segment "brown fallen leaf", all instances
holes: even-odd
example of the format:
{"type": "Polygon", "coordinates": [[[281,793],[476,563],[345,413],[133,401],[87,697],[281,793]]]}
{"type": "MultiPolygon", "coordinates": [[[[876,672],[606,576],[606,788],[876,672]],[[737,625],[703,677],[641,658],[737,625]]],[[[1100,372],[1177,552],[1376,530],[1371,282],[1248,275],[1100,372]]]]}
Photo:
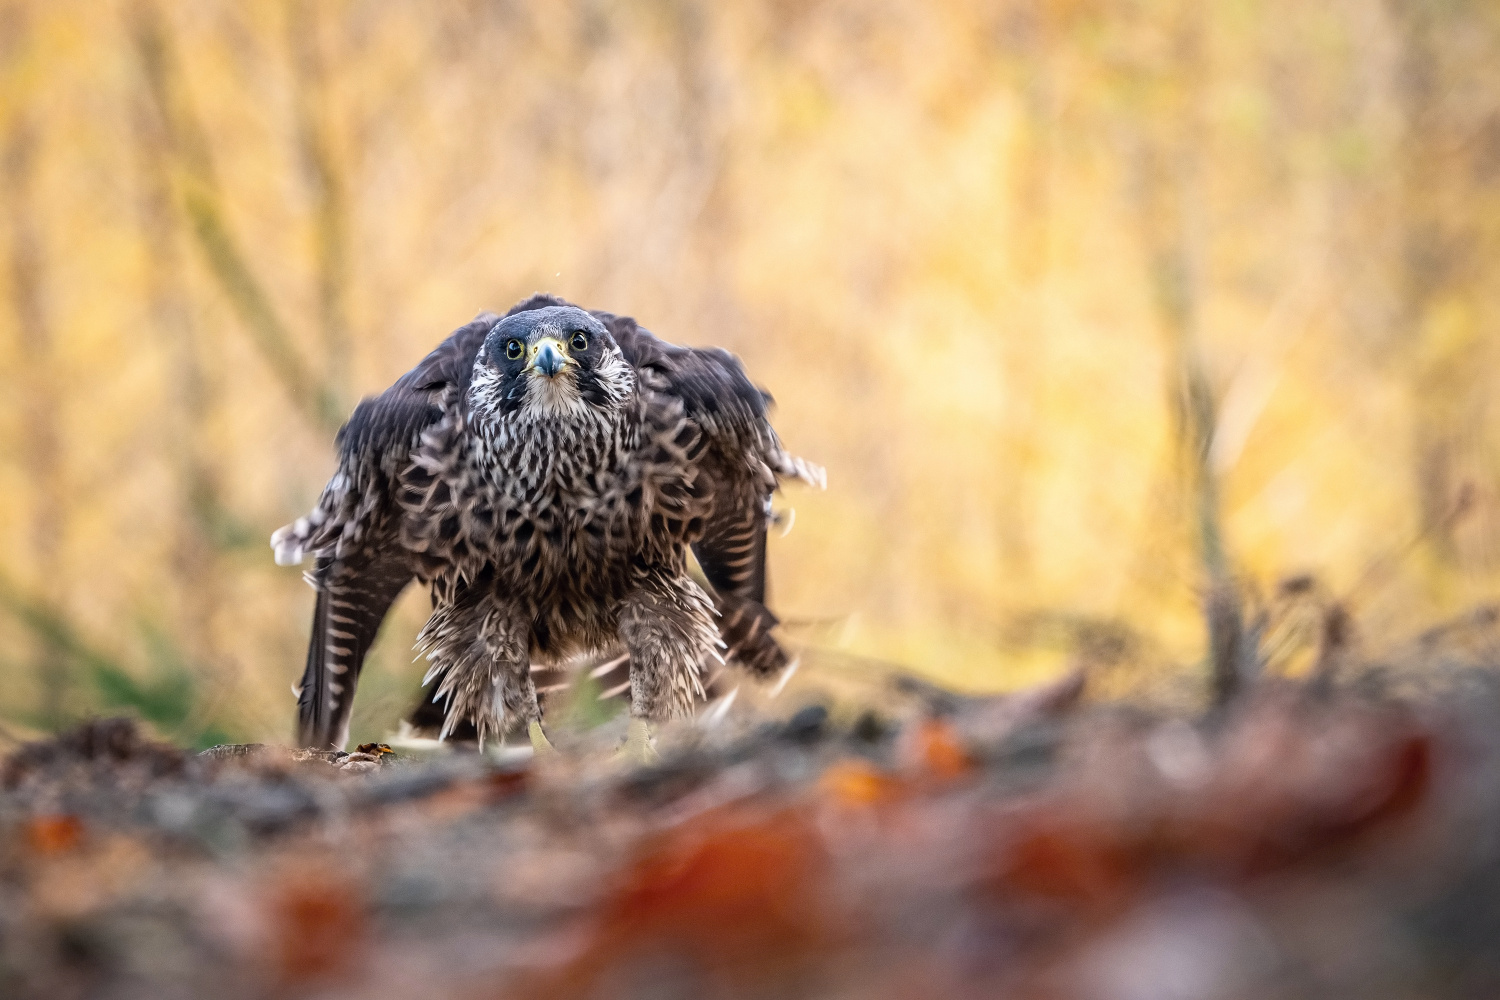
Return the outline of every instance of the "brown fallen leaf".
{"type": "Polygon", "coordinates": [[[352,876],[316,868],[308,863],[299,863],[282,870],[267,891],[266,906],[272,938],[272,963],[279,981],[295,984],[332,979],[354,970],[365,948],[368,929],[364,894],[352,876]]]}

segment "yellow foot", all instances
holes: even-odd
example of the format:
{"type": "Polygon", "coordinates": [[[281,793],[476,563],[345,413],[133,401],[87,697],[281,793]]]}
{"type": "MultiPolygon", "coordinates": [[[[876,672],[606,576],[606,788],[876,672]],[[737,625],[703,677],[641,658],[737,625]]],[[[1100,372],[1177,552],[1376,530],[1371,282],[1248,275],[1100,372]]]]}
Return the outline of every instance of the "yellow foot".
{"type": "Polygon", "coordinates": [[[632,718],[629,723],[626,741],[615,754],[615,760],[644,766],[658,763],[660,758],[652,743],[652,733],[650,724],[644,719],[632,718]]]}
{"type": "Polygon", "coordinates": [[[535,755],[542,756],[556,753],[555,749],[547,738],[539,722],[534,720],[528,724],[528,733],[535,755]]]}

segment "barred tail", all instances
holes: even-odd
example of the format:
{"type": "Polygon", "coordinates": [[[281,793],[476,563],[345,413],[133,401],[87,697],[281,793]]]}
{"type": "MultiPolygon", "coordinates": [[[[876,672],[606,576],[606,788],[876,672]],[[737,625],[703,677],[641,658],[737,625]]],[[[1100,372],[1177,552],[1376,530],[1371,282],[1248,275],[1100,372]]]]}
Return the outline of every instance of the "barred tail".
{"type": "Polygon", "coordinates": [[[322,749],[342,749],[348,738],[348,730],[359,672],[389,607],[411,579],[411,572],[400,560],[392,559],[357,567],[342,563],[323,564],[311,578],[318,590],[305,669],[298,693],[298,741],[300,745],[322,749]]]}

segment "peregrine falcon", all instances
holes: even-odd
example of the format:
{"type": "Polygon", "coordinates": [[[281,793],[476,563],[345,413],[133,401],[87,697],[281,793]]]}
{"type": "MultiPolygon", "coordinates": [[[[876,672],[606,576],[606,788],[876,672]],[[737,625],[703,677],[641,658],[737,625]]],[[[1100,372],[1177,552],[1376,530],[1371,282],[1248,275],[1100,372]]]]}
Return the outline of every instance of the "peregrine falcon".
{"type": "Polygon", "coordinates": [[[535,295],[500,317],[486,312],[456,331],[389,389],[360,403],[337,436],[339,466],[312,512],[271,536],[276,559],[283,566],[314,557],[306,577],[317,593],[309,650],[298,697],[298,739],[304,746],[339,749],[345,744],[358,675],[381,621],[400,592],[414,579],[430,588],[434,611],[416,641],[445,714],[441,737],[468,722],[482,741],[525,726],[537,750],[548,750],[530,665],[622,649],[630,656],[630,747],[647,757],[650,723],[686,714],[702,694],[705,665],[728,660],[763,678],[786,668],[789,659],[770,632],[778,621],[765,606],[766,544],[771,495],[785,478],[823,486],[823,471],[787,453],[766,417],[770,397],[750,382],[737,358],[724,351],[666,344],[627,317],[579,308],[553,296],[535,295]],[[690,548],[710,588],[689,574],[690,548]]]}

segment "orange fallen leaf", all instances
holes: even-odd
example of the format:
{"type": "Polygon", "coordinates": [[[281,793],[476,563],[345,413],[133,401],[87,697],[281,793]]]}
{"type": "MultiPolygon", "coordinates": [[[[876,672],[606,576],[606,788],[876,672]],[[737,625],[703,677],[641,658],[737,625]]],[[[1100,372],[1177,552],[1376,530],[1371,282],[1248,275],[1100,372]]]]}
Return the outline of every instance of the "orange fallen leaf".
{"type": "Polygon", "coordinates": [[[828,903],[826,857],[816,831],[807,816],[790,809],[770,815],[712,815],[668,834],[646,849],[626,871],[618,888],[600,908],[584,949],[555,975],[523,986],[521,995],[554,997],[591,996],[598,984],[630,972],[632,962],[675,958],[666,966],[700,987],[779,982],[818,955],[836,939],[828,903]]]}
{"type": "Polygon", "coordinates": [[[821,791],[837,804],[850,807],[866,807],[893,801],[901,795],[903,787],[899,780],[862,760],[846,760],[835,763],[824,772],[818,783],[821,791]]]}
{"type": "Polygon", "coordinates": [[[83,830],[82,824],[76,816],[62,814],[35,817],[27,826],[27,839],[33,849],[42,854],[55,854],[72,850],[80,841],[83,830]]]}
{"type": "Polygon", "coordinates": [[[913,724],[907,740],[906,757],[912,769],[940,782],[953,781],[966,775],[973,769],[974,763],[963,746],[952,723],[940,718],[927,718],[913,724]]]}

